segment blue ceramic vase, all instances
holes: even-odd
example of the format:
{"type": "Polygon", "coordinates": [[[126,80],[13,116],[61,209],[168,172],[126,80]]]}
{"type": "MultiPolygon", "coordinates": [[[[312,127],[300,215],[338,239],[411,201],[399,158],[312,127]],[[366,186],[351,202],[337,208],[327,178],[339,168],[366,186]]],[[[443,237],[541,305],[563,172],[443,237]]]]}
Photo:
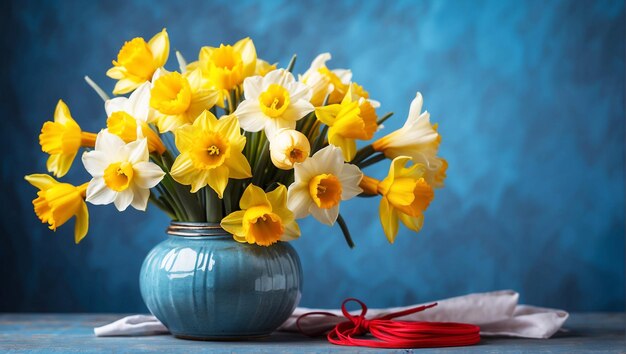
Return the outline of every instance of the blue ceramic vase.
{"type": "Polygon", "coordinates": [[[299,257],[293,247],[284,241],[268,247],[238,243],[217,224],[172,222],[167,231],[169,237],[152,249],[144,261],[140,275],[140,288],[143,299],[151,313],[167,326],[171,333],[179,338],[209,340],[242,339],[266,336],[279,327],[291,314],[301,298],[302,274],[299,257]]]}

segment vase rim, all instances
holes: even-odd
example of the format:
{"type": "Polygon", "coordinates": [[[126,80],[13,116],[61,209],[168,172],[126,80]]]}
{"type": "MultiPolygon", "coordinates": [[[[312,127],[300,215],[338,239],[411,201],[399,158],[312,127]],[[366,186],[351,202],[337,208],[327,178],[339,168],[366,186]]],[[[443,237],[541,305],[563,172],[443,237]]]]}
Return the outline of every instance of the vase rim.
{"type": "Polygon", "coordinates": [[[199,222],[186,222],[172,221],[168,227],[166,231],[168,235],[173,236],[196,237],[216,236],[220,236],[231,235],[221,227],[219,223],[199,222]]]}

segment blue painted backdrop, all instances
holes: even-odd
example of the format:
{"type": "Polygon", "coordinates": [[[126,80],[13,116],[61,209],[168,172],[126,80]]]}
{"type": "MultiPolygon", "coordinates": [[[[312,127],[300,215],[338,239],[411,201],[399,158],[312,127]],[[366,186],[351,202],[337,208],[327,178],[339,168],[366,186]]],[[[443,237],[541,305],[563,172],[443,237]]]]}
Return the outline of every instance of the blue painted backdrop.
{"type": "MultiPolygon", "coordinates": [[[[397,306],[471,292],[510,288],[519,290],[523,302],[575,310],[624,310],[624,5],[622,1],[406,1],[400,2],[326,1],[304,5],[289,1],[239,2],[170,2],[157,4],[147,1],[54,1],[5,4],[2,13],[2,181],[0,260],[0,311],[144,311],[136,280],[140,265],[148,250],[163,238],[168,219],[154,207],[144,214],[133,210],[120,215],[113,206],[91,207],[90,234],[79,246],[73,245],[72,223],[52,233],[34,217],[31,203],[36,191],[21,179],[24,174],[44,171],[46,158],[39,150],[36,137],[43,122],[51,119],[57,99],[64,99],[84,129],[95,131],[105,123],[102,102],[83,82],[82,75],[89,75],[110,92],[114,82],[103,75],[124,41],[137,36],[148,37],[167,26],[173,48],[193,59],[200,46],[230,43],[249,35],[255,40],[260,57],[285,64],[293,53],[300,55],[295,71],[304,71],[316,54],[329,50],[334,55],[330,66],[352,68],[355,79],[383,103],[382,110],[397,112],[386,128],[390,130],[401,126],[417,89],[424,94],[426,104],[443,137],[440,153],[449,160],[447,187],[438,191],[420,235],[401,230],[395,245],[388,245],[378,223],[377,202],[354,200],[341,206],[351,225],[357,247],[350,252],[337,228],[322,227],[311,219],[302,223],[303,237],[293,243],[301,255],[306,279],[302,305],[336,307],[344,297],[356,296],[375,306],[397,306]]],[[[79,183],[88,178],[79,163],[65,180],[79,183]]],[[[382,175],[387,166],[368,173],[382,175]]]]}

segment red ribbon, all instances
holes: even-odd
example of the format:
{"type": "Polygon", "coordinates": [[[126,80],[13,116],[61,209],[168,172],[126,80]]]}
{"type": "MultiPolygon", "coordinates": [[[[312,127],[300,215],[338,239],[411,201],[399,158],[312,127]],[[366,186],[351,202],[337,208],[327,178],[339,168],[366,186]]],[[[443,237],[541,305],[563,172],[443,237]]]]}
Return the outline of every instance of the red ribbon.
{"type": "MultiPolygon", "coordinates": [[[[434,307],[438,303],[416,307],[382,316],[369,320],[365,318],[367,307],[361,300],[349,298],[342,302],[342,313],[348,320],[337,324],[327,335],[328,341],[333,344],[347,346],[358,346],[380,348],[422,348],[464,346],[476,344],[480,341],[479,326],[461,323],[441,322],[394,321],[393,318],[405,316],[434,307]],[[357,316],[351,315],[346,308],[346,303],[355,302],[361,306],[361,313],[357,316]],[[368,333],[375,338],[366,338],[368,333]]],[[[320,335],[324,333],[307,333],[300,327],[300,321],[307,316],[320,315],[337,317],[336,315],[326,312],[309,312],[298,317],[296,324],[301,333],[313,336],[320,335]]]]}

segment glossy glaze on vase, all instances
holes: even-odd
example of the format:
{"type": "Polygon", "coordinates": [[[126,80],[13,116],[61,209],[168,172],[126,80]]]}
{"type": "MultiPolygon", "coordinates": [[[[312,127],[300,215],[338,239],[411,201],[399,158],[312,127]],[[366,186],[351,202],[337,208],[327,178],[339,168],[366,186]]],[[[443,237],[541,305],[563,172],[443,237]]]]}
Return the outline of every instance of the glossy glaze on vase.
{"type": "Polygon", "coordinates": [[[269,247],[238,243],[218,225],[199,223],[173,223],[168,229],[169,238],[157,245],[148,255],[141,268],[140,281],[141,294],[149,310],[177,337],[196,339],[232,339],[258,337],[268,335],[283,323],[295,309],[301,297],[301,267],[298,255],[290,245],[282,241],[269,247]]]}

